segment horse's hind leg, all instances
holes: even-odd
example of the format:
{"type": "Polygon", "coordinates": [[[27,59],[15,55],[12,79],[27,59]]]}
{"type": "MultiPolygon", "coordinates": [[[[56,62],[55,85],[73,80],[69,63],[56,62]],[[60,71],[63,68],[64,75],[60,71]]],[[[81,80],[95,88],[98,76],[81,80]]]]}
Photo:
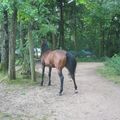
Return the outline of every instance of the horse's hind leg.
{"type": "Polygon", "coordinates": [[[49,75],[48,73],[49,79],[48,86],[52,85],[51,84],[51,75],[52,67],[49,67],[49,75]]]}
{"type": "Polygon", "coordinates": [[[45,65],[42,65],[42,77],[41,86],[43,86],[44,78],[45,65]]]}
{"type": "Polygon", "coordinates": [[[78,93],[77,88],[76,82],[75,79],[75,75],[71,75],[72,79],[74,83],[75,93],[78,93]]]}
{"type": "Polygon", "coordinates": [[[62,73],[62,71],[61,69],[58,73],[60,78],[60,90],[59,94],[61,97],[63,90],[64,77],[62,73]]]}

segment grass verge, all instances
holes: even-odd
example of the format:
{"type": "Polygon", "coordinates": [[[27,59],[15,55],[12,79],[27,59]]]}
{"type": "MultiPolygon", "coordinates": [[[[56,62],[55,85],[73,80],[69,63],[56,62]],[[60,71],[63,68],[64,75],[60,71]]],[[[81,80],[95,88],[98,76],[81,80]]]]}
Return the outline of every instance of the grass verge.
{"type": "Polygon", "coordinates": [[[39,84],[41,76],[39,75],[41,74],[36,72],[36,82],[31,80],[30,77],[26,78],[28,77],[24,78],[22,74],[21,76],[21,71],[17,71],[16,74],[17,78],[16,76],[16,80],[10,80],[8,79],[8,75],[1,72],[0,73],[0,83],[5,83],[10,85],[14,85],[25,86],[32,86],[38,84],[39,84]]]}
{"type": "Polygon", "coordinates": [[[109,67],[107,66],[108,67],[105,66],[101,68],[100,68],[97,70],[99,74],[100,74],[109,80],[115,83],[116,84],[120,84],[120,75],[117,75],[114,69],[114,68],[109,67]]]}
{"type": "Polygon", "coordinates": [[[96,57],[78,57],[80,58],[76,58],[78,62],[101,62],[105,61],[106,58],[104,57],[100,58],[96,57]]]}

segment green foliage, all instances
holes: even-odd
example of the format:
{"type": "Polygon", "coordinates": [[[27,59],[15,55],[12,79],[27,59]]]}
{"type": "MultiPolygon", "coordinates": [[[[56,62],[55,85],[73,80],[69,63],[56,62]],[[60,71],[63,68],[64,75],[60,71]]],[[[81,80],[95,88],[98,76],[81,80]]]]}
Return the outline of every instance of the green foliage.
{"type": "Polygon", "coordinates": [[[19,16],[19,19],[17,20],[21,21],[26,22],[26,23],[32,20],[33,22],[33,20],[38,18],[36,18],[37,16],[37,8],[33,7],[30,3],[30,1],[25,1],[27,2],[21,2],[20,6],[19,7],[19,14],[18,12],[19,16]]]}
{"type": "MultiPolygon", "coordinates": [[[[104,39],[103,43],[105,48],[104,49],[104,53],[109,54],[106,52],[113,53],[111,52],[114,48],[115,50],[117,49],[116,44],[119,44],[120,38],[116,36],[116,31],[119,30],[119,20],[117,17],[118,21],[114,21],[116,25],[112,25],[113,16],[117,15],[116,14],[120,15],[120,0],[114,0],[116,1],[110,0],[74,0],[69,3],[65,1],[64,11],[64,15],[65,45],[67,50],[77,50],[86,49],[86,48],[90,49],[96,53],[96,55],[99,55],[99,53],[101,46],[100,40],[104,39]],[[107,45],[108,43],[108,49],[107,47],[106,43],[107,45]],[[100,29],[100,25],[102,26],[100,29]]],[[[60,17],[59,13],[60,11],[58,6],[58,2],[55,0],[5,0],[1,0],[0,9],[0,23],[3,19],[3,9],[7,9],[9,14],[9,18],[11,17],[12,9],[12,5],[14,1],[16,2],[16,4],[18,11],[17,27],[18,31],[17,36],[17,41],[16,48],[20,48],[19,27],[19,23],[23,23],[22,24],[23,29],[21,31],[22,33],[24,28],[25,32],[26,31],[24,36],[25,42],[28,40],[27,33],[28,27],[28,23],[31,22],[32,24],[32,33],[35,47],[40,47],[40,41],[42,37],[46,37],[51,43],[52,45],[52,39],[51,34],[55,34],[56,49],[58,47],[57,43],[59,39],[59,21],[60,17]]],[[[81,60],[83,61],[83,60],[87,61],[86,58],[81,60]]]]}
{"type": "Polygon", "coordinates": [[[77,0],[75,1],[79,4],[87,4],[87,0],[77,0]]]}
{"type": "Polygon", "coordinates": [[[56,29],[55,26],[54,26],[50,24],[43,24],[41,25],[40,34],[41,32],[43,36],[47,35],[47,33],[52,32],[52,33],[56,33],[56,29]]]}
{"type": "Polygon", "coordinates": [[[112,58],[108,58],[106,62],[105,63],[106,69],[107,67],[108,72],[112,72],[117,75],[120,75],[120,56],[115,54],[112,58]]]}
{"type": "Polygon", "coordinates": [[[110,67],[102,66],[104,67],[99,68],[97,71],[97,72],[109,80],[117,84],[119,83],[120,85],[120,76],[118,75],[116,75],[115,69],[110,67]]]}
{"type": "Polygon", "coordinates": [[[4,10],[2,9],[4,8],[8,9],[10,7],[10,3],[9,0],[1,0],[0,9],[0,10],[4,10]]]}
{"type": "Polygon", "coordinates": [[[105,61],[105,57],[97,58],[99,57],[81,57],[76,59],[78,60],[76,61],[81,62],[104,62],[105,61]]]}

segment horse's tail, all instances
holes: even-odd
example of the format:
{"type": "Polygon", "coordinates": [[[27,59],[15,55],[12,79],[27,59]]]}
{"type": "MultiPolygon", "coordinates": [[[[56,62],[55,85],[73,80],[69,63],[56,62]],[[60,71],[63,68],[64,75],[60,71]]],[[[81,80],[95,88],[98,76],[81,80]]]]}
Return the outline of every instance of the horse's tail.
{"type": "Polygon", "coordinates": [[[66,63],[66,67],[68,70],[72,78],[75,77],[76,66],[77,64],[75,57],[71,54],[73,53],[67,52],[66,55],[67,59],[66,63]]]}

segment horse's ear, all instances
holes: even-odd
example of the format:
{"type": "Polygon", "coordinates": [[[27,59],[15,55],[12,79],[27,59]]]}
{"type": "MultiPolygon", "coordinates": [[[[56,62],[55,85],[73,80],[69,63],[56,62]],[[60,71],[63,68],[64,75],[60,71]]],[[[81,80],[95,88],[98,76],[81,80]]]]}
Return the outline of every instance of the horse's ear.
{"type": "Polygon", "coordinates": [[[43,44],[43,40],[41,40],[40,42],[41,46],[43,44]]]}
{"type": "Polygon", "coordinates": [[[41,45],[46,44],[47,44],[47,39],[42,39],[40,43],[41,45]]]}
{"type": "Polygon", "coordinates": [[[45,44],[47,44],[47,39],[43,39],[42,42],[45,44]]]}
{"type": "Polygon", "coordinates": [[[44,43],[44,39],[43,38],[40,42],[40,44],[43,44],[44,43]]]}

